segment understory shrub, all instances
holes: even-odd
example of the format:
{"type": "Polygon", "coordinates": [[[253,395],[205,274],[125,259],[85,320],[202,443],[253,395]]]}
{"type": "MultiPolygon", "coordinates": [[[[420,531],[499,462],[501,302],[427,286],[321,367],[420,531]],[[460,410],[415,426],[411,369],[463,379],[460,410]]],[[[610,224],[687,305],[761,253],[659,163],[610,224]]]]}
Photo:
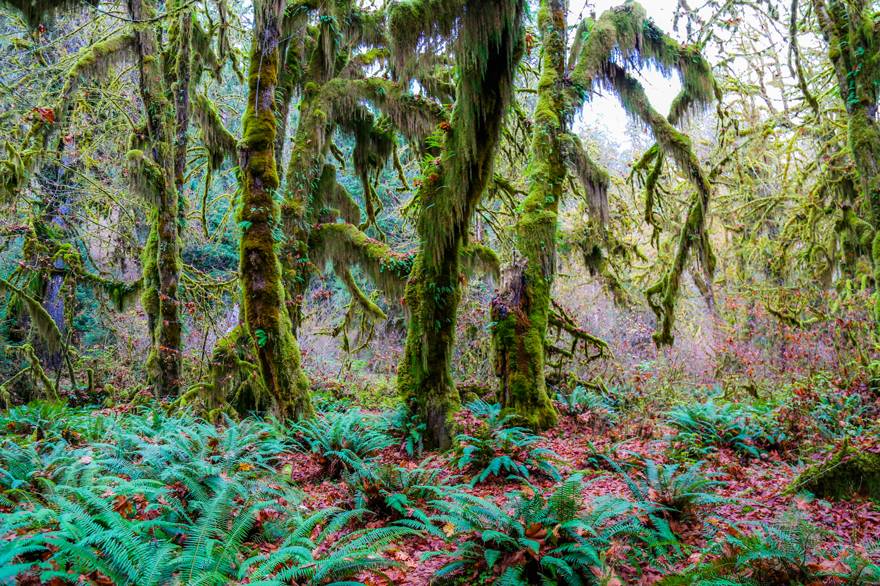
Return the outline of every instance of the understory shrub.
{"type": "Polygon", "coordinates": [[[474,401],[467,406],[473,414],[483,420],[471,434],[464,433],[456,436],[456,441],[459,445],[459,455],[455,463],[459,470],[469,470],[473,475],[471,485],[482,483],[492,477],[509,476],[527,478],[533,473],[540,473],[558,480],[560,475],[555,465],[560,459],[552,450],[538,446],[541,438],[522,427],[511,426],[512,415],[503,414],[500,405],[487,403],[483,401],[474,401]]]}
{"type": "Polygon", "coordinates": [[[731,448],[746,456],[756,457],[766,450],[778,448],[785,439],[784,432],[776,419],[774,410],[765,406],[749,406],[733,403],[719,404],[711,400],[703,403],[693,403],[674,407],[668,414],[668,423],[678,431],[672,439],[673,443],[691,454],[701,456],[721,447],[731,448]]]}

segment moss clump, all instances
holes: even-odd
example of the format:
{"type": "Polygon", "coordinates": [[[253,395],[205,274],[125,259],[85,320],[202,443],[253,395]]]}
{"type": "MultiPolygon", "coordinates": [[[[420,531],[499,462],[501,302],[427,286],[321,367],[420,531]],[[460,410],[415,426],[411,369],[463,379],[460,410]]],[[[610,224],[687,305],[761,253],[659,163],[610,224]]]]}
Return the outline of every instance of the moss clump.
{"type": "Polygon", "coordinates": [[[818,497],[842,500],[858,495],[880,500],[880,453],[858,450],[848,445],[844,445],[826,462],[809,467],[797,477],[790,487],[791,492],[806,490],[818,497]]]}
{"type": "Polygon", "coordinates": [[[205,94],[197,94],[193,104],[193,112],[201,131],[202,140],[209,155],[210,169],[219,169],[225,158],[235,158],[236,139],[225,127],[215,104],[205,94]]]}

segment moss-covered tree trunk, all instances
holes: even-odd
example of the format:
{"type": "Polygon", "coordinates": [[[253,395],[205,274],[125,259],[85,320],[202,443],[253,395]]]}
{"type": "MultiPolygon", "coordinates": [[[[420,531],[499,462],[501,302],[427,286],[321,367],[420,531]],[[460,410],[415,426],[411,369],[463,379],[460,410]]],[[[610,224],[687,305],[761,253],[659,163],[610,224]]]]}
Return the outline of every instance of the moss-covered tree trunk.
{"type": "MultiPolygon", "coordinates": [[[[877,26],[878,11],[876,2],[857,0],[846,2],[839,0],[813,0],[813,6],[823,34],[829,46],[829,58],[835,70],[840,94],[845,103],[848,129],[848,143],[874,229],[874,235],[871,254],[876,288],[880,287],[880,122],[877,117],[880,94],[880,33],[877,26]]],[[[875,323],[880,327],[880,296],[874,308],[875,323]]]]}
{"type": "MultiPolygon", "coordinates": [[[[456,62],[459,72],[456,90],[456,101],[439,163],[423,170],[425,177],[419,192],[420,210],[418,225],[420,248],[407,285],[405,297],[409,318],[405,351],[398,370],[398,387],[411,412],[426,424],[425,443],[430,447],[443,449],[451,445],[453,426],[452,418],[461,403],[450,372],[457,312],[462,293],[462,277],[459,264],[460,252],[467,242],[473,214],[491,174],[502,123],[512,92],[513,75],[523,50],[522,25],[524,2],[520,0],[498,0],[479,2],[469,1],[459,17],[456,62]]],[[[406,23],[397,26],[396,17],[403,19],[412,6],[401,5],[397,14],[391,13],[392,28],[401,29],[406,23]]],[[[421,6],[428,21],[433,17],[425,7],[421,6]]]]}
{"type": "Polygon", "coordinates": [[[542,41],[542,67],[533,129],[529,175],[529,190],[515,228],[517,249],[523,259],[507,268],[498,294],[492,304],[493,338],[496,374],[499,378],[499,393],[501,404],[517,416],[521,422],[537,429],[545,429],[556,423],[557,414],[547,393],[544,372],[544,343],[547,330],[551,291],[555,274],[557,215],[567,173],[562,150],[566,110],[563,80],[565,69],[566,37],[566,4],[564,0],[542,0],[538,15],[538,26],[542,41]]]}
{"type": "Polygon", "coordinates": [[[301,367],[299,349],[291,328],[281,276],[281,266],[275,249],[276,238],[281,236],[278,224],[278,205],[275,198],[279,185],[275,154],[277,127],[275,115],[275,91],[278,83],[279,47],[284,0],[258,0],[255,4],[255,26],[249,63],[248,100],[243,120],[243,138],[240,144],[239,159],[242,186],[239,219],[243,229],[240,251],[240,270],[243,287],[243,301],[245,322],[253,342],[263,382],[273,401],[273,410],[278,418],[297,418],[310,415],[312,410],[308,392],[308,381],[301,367]]]}
{"type": "Polygon", "coordinates": [[[313,85],[302,97],[299,109],[300,118],[294,138],[287,174],[287,192],[284,199],[282,215],[286,238],[282,260],[285,287],[290,296],[287,304],[292,330],[295,336],[302,320],[304,296],[312,277],[312,267],[309,257],[309,240],[315,212],[312,201],[320,180],[329,147],[329,136],[332,132],[332,125],[328,124],[327,115],[317,107],[317,85],[313,85]]]}
{"type": "MultiPolygon", "coordinates": [[[[144,165],[150,165],[151,171],[144,173],[151,178],[147,187],[155,203],[154,221],[145,251],[144,263],[145,285],[155,280],[158,289],[146,295],[146,311],[150,314],[153,342],[148,367],[159,396],[177,395],[180,383],[180,368],[181,326],[179,313],[178,286],[180,267],[180,257],[178,233],[178,192],[174,181],[175,175],[174,154],[175,114],[164,84],[155,28],[141,25],[136,28],[135,41],[140,79],[140,91],[145,111],[147,152],[142,153],[144,165]]],[[[127,4],[130,17],[137,22],[148,21],[155,16],[155,10],[148,0],[128,0],[127,4]]]]}

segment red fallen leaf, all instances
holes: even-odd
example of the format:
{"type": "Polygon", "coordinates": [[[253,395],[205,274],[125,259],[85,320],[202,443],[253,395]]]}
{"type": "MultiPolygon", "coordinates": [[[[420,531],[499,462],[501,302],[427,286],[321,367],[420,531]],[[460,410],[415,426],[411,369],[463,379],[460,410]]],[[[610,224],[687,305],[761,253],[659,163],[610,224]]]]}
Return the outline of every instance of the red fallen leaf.
{"type": "Polygon", "coordinates": [[[37,107],[32,110],[47,124],[53,124],[55,121],[55,114],[54,109],[46,107],[37,107]]]}
{"type": "Polygon", "coordinates": [[[123,495],[119,495],[114,499],[112,509],[125,518],[131,518],[134,512],[134,506],[127,496],[123,495]]]}
{"type": "Polygon", "coordinates": [[[850,568],[839,557],[835,559],[822,559],[808,563],[808,566],[811,571],[829,574],[844,574],[849,572],[850,568]]]}

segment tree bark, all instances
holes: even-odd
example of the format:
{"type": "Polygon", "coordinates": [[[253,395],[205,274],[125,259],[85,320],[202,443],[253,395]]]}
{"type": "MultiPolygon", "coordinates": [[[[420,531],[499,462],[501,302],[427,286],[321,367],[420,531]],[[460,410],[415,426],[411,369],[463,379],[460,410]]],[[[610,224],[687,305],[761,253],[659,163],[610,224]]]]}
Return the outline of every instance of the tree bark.
{"type": "Polygon", "coordinates": [[[275,415],[281,419],[306,417],[312,414],[308,381],[301,367],[300,351],[292,331],[282,282],[281,267],[275,248],[276,232],[280,233],[278,222],[278,206],[273,197],[279,186],[275,154],[277,123],[275,115],[275,93],[278,81],[280,31],[285,3],[281,0],[258,0],[255,4],[255,27],[250,58],[248,84],[248,101],[242,124],[243,134],[239,154],[242,188],[242,198],[239,219],[243,229],[240,251],[240,271],[242,280],[245,321],[253,343],[263,381],[272,398],[275,415]]]}
{"type": "Polygon", "coordinates": [[[520,0],[498,0],[483,2],[471,0],[461,18],[456,59],[460,72],[456,92],[456,101],[439,165],[424,169],[426,176],[419,191],[420,213],[418,224],[420,248],[408,282],[405,296],[409,318],[405,351],[398,370],[398,387],[411,413],[426,424],[425,445],[431,448],[445,449],[451,445],[453,433],[453,416],[461,403],[450,372],[458,307],[461,299],[463,278],[460,272],[459,253],[467,243],[473,214],[491,174],[502,122],[512,93],[513,76],[523,50],[522,23],[524,2],[520,0]],[[468,46],[463,43],[475,43],[484,38],[485,46],[468,46]],[[487,26],[495,26],[496,30],[485,31],[487,26]]]}
{"type": "Polygon", "coordinates": [[[515,228],[517,249],[523,258],[509,267],[502,281],[502,285],[492,303],[493,340],[495,355],[495,371],[499,379],[501,404],[524,424],[536,429],[547,429],[556,423],[557,414],[547,392],[544,371],[544,349],[552,289],[556,266],[556,236],[559,206],[567,174],[562,150],[568,110],[564,94],[566,5],[565,0],[542,0],[538,15],[538,26],[542,41],[542,68],[532,137],[529,190],[515,228]]]}
{"type": "MultiPolygon", "coordinates": [[[[844,101],[847,114],[848,142],[874,231],[871,254],[875,286],[880,288],[880,123],[877,118],[880,89],[877,82],[880,77],[880,33],[876,25],[875,3],[865,0],[846,2],[839,0],[813,0],[813,6],[821,29],[829,48],[829,58],[834,68],[841,97],[844,101]]],[[[880,297],[873,308],[875,324],[880,328],[880,297]]]]}
{"type": "MultiPolygon", "coordinates": [[[[156,280],[155,306],[147,308],[148,315],[153,308],[157,312],[151,317],[153,344],[148,365],[159,396],[177,396],[180,387],[181,341],[181,326],[179,314],[178,287],[180,268],[180,248],[178,236],[178,191],[175,184],[174,143],[175,114],[164,85],[155,29],[149,25],[141,25],[134,30],[140,77],[140,91],[144,106],[149,152],[145,153],[163,174],[161,180],[153,185],[156,205],[154,223],[145,252],[151,254],[155,245],[155,258],[145,257],[145,282],[156,280]]],[[[137,22],[149,20],[156,12],[148,0],[127,0],[130,18],[137,22]]]]}

